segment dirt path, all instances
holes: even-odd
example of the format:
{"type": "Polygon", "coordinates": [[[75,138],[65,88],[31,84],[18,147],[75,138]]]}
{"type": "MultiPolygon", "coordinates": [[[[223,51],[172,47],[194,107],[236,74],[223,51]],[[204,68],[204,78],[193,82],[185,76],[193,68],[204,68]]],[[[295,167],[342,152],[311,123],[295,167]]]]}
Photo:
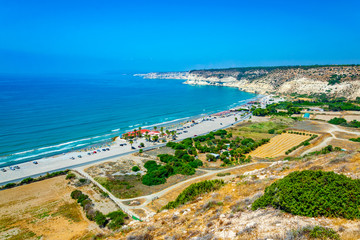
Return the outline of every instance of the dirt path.
{"type": "MultiPolygon", "coordinates": [[[[247,167],[252,165],[259,164],[259,162],[249,163],[250,164],[241,165],[230,168],[223,169],[217,170],[205,170],[206,174],[183,181],[169,187],[163,190],[153,194],[127,199],[120,199],[116,197],[109,191],[96,181],[88,174],[84,170],[85,167],[81,167],[73,169],[83,176],[91,181],[103,191],[109,194],[110,199],[111,199],[125,212],[131,216],[134,216],[140,218],[133,210],[136,209],[142,209],[150,215],[151,215],[155,212],[149,213],[150,209],[146,207],[150,202],[163,196],[173,190],[183,185],[192,181],[218,174],[219,173],[225,172],[233,170],[247,167]],[[141,205],[133,206],[129,206],[123,203],[130,201],[137,200],[140,199],[146,199],[141,205]]],[[[275,162],[261,162],[261,164],[266,163],[270,164],[275,162]]]]}
{"type": "Polygon", "coordinates": [[[327,123],[321,123],[324,124],[327,128],[328,129],[324,131],[332,136],[324,139],[324,141],[317,145],[305,151],[300,155],[303,156],[309,153],[320,150],[328,145],[332,140],[336,139],[344,141],[350,141],[347,139],[343,138],[339,138],[335,136],[334,132],[338,132],[347,133],[360,136],[360,132],[354,131],[350,131],[341,127],[327,123]]]}

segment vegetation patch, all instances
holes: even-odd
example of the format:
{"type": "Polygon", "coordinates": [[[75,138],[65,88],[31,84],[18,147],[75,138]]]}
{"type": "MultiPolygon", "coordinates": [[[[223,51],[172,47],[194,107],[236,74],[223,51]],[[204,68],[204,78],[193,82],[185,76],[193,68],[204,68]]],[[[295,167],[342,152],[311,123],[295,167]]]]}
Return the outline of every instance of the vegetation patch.
{"type": "Polygon", "coordinates": [[[118,179],[114,178],[100,177],[95,177],[94,179],[98,182],[117,197],[122,198],[130,198],[137,197],[140,193],[139,191],[134,188],[134,182],[139,182],[141,178],[141,176],[126,176],[126,180],[118,179]]]}
{"type": "Polygon", "coordinates": [[[312,152],[306,155],[315,155],[328,154],[328,153],[341,151],[341,148],[337,147],[333,147],[332,145],[329,145],[327,146],[322,149],[321,150],[312,152]]]}
{"type": "Polygon", "coordinates": [[[80,222],[81,220],[81,216],[77,208],[77,204],[75,203],[66,203],[58,208],[58,210],[51,216],[56,216],[60,215],[74,222],[80,222]]]}
{"type": "Polygon", "coordinates": [[[178,207],[178,206],[194,200],[200,195],[206,193],[220,189],[225,184],[223,180],[219,180],[217,179],[215,180],[208,180],[197,183],[192,184],[188,187],[181,193],[179,195],[175,200],[170,202],[161,209],[170,209],[178,207]]]}
{"type": "Polygon", "coordinates": [[[343,118],[338,118],[336,117],[332,119],[327,122],[335,125],[345,126],[344,127],[360,128],[360,122],[356,120],[355,120],[348,122],[343,118]]]}
{"type": "Polygon", "coordinates": [[[360,142],[360,137],[356,138],[352,138],[348,140],[355,142],[360,142]]]}
{"type": "Polygon", "coordinates": [[[291,234],[291,239],[304,239],[302,238],[311,239],[325,239],[340,240],[340,238],[338,234],[331,228],[324,227],[320,226],[306,226],[308,227],[304,227],[297,230],[292,230],[290,236],[291,234]]]}
{"type": "Polygon", "coordinates": [[[269,206],[297,215],[312,217],[324,216],[327,217],[339,217],[349,219],[356,219],[360,218],[360,211],[359,207],[360,201],[360,180],[354,180],[348,177],[331,172],[305,170],[300,172],[298,171],[293,172],[284,178],[275,182],[265,189],[264,195],[254,202],[252,206],[253,210],[269,206]]]}
{"type": "Polygon", "coordinates": [[[12,188],[18,186],[19,186],[30,183],[40,181],[51,178],[58,176],[67,174],[69,171],[70,170],[66,170],[64,171],[59,171],[51,173],[47,173],[46,175],[35,178],[33,178],[29,177],[24,179],[20,182],[16,183],[9,183],[1,187],[0,190],[2,190],[12,188]]]}
{"type": "Polygon", "coordinates": [[[128,216],[120,210],[110,213],[106,216],[101,212],[93,208],[92,200],[88,197],[89,196],[84,194],[79,190],[74,190],[71,194],[71,198],[75,199],[83,208],[86,214],[86,216],[89,220],[94,221],[101,227],[104,227],[109,223],[108,227],[111,229],[117,229],[121,227],[124,223],[124,219],[128,219],[128,216]]]}

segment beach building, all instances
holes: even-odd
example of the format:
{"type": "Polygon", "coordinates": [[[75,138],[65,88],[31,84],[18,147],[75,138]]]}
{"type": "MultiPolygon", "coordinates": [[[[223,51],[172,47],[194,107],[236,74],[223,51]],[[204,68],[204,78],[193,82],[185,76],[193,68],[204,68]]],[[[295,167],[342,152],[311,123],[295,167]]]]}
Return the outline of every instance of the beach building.
{"type": "Polygon", "coordinates": [[[140,131],[141,135],[145,135],[147,134],[151,136],[156,135],[160,135],[160,132],[158,131],[154,131],[146,129],[140,129],[142,130],[128,132],[122,135],[123,138],[125,134],[126,135],[130,137],[134,137],[139,134],[140,131]]]}

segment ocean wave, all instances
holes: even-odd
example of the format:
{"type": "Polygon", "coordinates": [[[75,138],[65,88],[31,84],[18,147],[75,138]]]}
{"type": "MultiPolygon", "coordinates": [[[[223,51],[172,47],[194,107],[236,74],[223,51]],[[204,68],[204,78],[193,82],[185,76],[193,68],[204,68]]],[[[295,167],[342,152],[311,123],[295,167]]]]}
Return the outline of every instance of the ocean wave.
{"type": "Polygon", "coordinates": [[[112,132],[116,132],[120,131],[120,128],[116,129],[110,131],[112,132]]]}

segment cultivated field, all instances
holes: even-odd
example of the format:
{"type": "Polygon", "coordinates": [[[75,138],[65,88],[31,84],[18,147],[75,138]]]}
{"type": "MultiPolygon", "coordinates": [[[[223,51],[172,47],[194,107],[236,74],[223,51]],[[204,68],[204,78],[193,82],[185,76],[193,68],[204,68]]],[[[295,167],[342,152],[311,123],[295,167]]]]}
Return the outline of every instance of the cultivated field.
{"type": "Polygon", "coordinates": [[[285,134],[278,135],[270,139],[270,142],[264,145],[259,147],[255,150],[250,153],[251,157],[266,158],[273,158],[285,155],[285,152],[291,148],[297,145],[310,138],[310,136],[294,134],[287,133],[283,133],[285,134]]]}

